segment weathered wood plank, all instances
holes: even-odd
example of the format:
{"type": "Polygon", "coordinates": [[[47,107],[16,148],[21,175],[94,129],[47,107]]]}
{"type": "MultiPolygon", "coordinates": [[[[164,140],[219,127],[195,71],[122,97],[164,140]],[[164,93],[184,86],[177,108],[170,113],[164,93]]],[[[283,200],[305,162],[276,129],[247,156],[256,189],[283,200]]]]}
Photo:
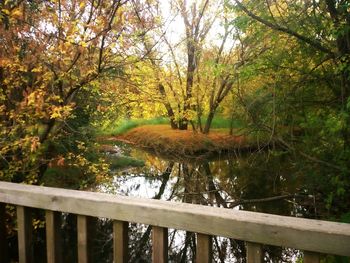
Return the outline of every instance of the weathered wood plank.
{"type": "Polygon", "coordinates": [[[196,256],[196,262],[211,263],[212,261],[212,237],[208,235],[202,234],[197,234],[196,256]]]}
{"type": "Polygon", "coordinates": [[[154,226],[152,226],[152,262],[155,263],[164,263],[168,262],[168,230],[169,229],[160,227],[154,226]]]}
{"type": "Polygon", "coordinates": [[[57,263],[62,262],[61,239],[61,213],[47,210],[45,211],[46,217],[46,232],[47,254],[47,262],[52,263],[57,263]]]}
{"type": "Polygon", "coordinates": [[[303,262],[306,263],[320,263],[320,254],[318,253],[306,251],[304,251],[304,258],[303,262]]]}
{"type": "Polygon", "coordinates": [[[4,262],[7,263],[9,262],[8,249],[7,239],[6,224],[6,206],[4,203],[0,203],[0,262],[4,262]]]}
{"type": "Polygon", "coordinates": [[[81,215],[77,215],[77,219],[78,253],[78,262],[81,263],[88,263],[93,261],[93,254],[94,250],[93,243],[93,238],[95,234],[96,230],[96,226],[97,218],[88,216],[81,215]]]}
{"type": "Polygon", "coordinates": [[[89,251],[88,229],[88,216],[78,215],[77,217],[77,221],[78,249],[78,263],[86,263],[90,262],[89,251]]]}
{"type": "Polygon", "coordinates": [[[115,263],[127,263],[128,261],[128,222],[118,221],[117,220],[113,222],[113,239],[114,253],[113,257],[115,263]]]}
{"type": "Polygon", "coordinates": [[[262,244],[255,243],[251,242],[246,242],[246,250],[247,256],[246,254],[247,262],[248,263],[262,263],[263,261],[263,255],[262,244]]]}
{"type": "Polygon", "coordinates": [[[19,262],[22,263],[30,263],[34,262],[33,255],[32,231],[32,222],[31,209],[27,207],[19,206],[17,206],[17,216],[18,238],[18,244],[19,262]]]}
{"type": "Polygon", "coordinates": [[[268,214],[211,207],[206,207],[198,205],[179,203],[119,196],[100,193],[87,192],[10,183],[6,182],[0,182],[0,202],[39,208],[98,217],[103,217],[123,221],[153,225],[206,234],[238,239],[252,242],[293,248],[330,254],[350,256],[350,224],[330,222],[273,215],[268,214]]]}

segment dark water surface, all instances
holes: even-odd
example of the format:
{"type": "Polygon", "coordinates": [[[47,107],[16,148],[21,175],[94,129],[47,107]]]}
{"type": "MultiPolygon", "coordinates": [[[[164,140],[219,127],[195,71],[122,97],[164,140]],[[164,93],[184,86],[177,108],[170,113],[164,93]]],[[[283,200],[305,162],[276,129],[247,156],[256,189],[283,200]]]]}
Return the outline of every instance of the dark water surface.
{"type": "MultiPolygon", "coordinates": [[[[144,161],[145,167],[132,167],[115,170],[113,178],[109,182],[99,186],[98,191],[133,196],[190,203],[220,207],[230,209],[244,210],[299,217],[314,217],[317,212],[314,197],[305,187],[302,176],[289,175],[288,168],[283,166],[285,161],[279,156],[269,156],[269,151],[251,154],[232,153],[212,156],[210,160],[192,157],[174,158],[165,157],[123,145],[119,145],[120,154],[130,156],[131,158],[144,161]],[[280,172],[268,172],[272,165],[280,167],[280,172]]],[[[169,241],[169,257],[172,262],[192,262],[195,257],[195,238],[193,233],[175,230],[170,230],[169,241]]],[[[138,224],[130,224],[130,230],[131,242],[130,246],[131,252],[130,262],[150,262],[151,254],[150,227],[138,224]]],[[[245,249],[244,242],[220,237],[215,237],[213,241],[214,262],[245,262],[245,249]]],[[[266,262],[295,262],[300,255],[297,250],[276,247],[264,246],[266,262]]]]}
{"type": "MultiPolygon", "coordinates": [[[[317,218],[318,210],[317,203],[312,191],[303,175],[293,173],[293,163],[284,155],[273,155],[267,150],[256,153],[244,153],[216,154],[209,159],[188,156],[180,158],[165,157],[121,144],[116,147],[118,153],[109,157],[119,161],[123,159],[129,160],[130,166],[113,170],[113,175],[108,182],[98,185],[94,191],[132,196],[198,204],[219,207],[227,209],[245,210],[297,217],[317,218]],[[143,162],[144,167],[131,167],[133,163],[139,165],[143,162]]],[[[113,245],[111,220],[101,218],[93,220],[93,237],[92,246],[93,262],[112,262],[113,245]]],[[[151,253],[152,247],[150,226],[139,224],[129,224],[129,239],[130,262],[151,262],[151,253]]],[[[189,232],[169,229],[169,262],[194,262],[196,248],[195,235],[189,232]]],[[[213,262],[245,262],[245,246],[243,241],[236,240],[219,237],[213,237],[213,262]]],[[[63,262],[77,262],[77,242],[76,215],[68,214],[62,214],[63,262]]],[[[264,254],[265,262],[298,262],[301,256],[300,252],[293,249],[269,246],[264,246],[264,254]]],[[[39,226],[35,231],[35,262],[46,262],[45,247],[45,228],[39,226]]],[[[44,218],[44,212],[38,210],[35,217],[44,218]]]]}

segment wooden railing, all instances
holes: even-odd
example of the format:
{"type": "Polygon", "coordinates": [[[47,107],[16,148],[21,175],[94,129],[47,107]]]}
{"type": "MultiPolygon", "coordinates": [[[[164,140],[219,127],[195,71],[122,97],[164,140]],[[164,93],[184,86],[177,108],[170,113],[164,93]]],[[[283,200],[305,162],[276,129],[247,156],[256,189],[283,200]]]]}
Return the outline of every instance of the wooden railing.
{"type": "Polygon", "coordinates": [[[246,241],[247,251],[247,262],[262,263],[262,244],[272,245],[299,249],[304,251],[304,263],[310,263],[319,262],[319,253],[350,256],[350,224],[339,223],[290,217],[243,211],[164,201],[135,198],[100,193],[70,190],[37,186],[0,182],[0,232],[0,262],[6,262],[6,245],[4,239],[4,204],[17,205],[17,215],[19,262],[31,262],[31,235],[32,223],[30,215],[30,208],[46,209],[47,262],[61,262],[61,253],[59,243],[59,226],[60,212],[77,214],[78,248],[78,262],[89,262],[88,221],[93,217],[102,217],[114,220],[113,226],[114,250],[114,262],[127,262],[128,256],[128,237],[127,232],[128,222],[152,225],[152,262],[167,262],[168,252],[168,228],[197,232],[196,263],[212,262],[211,244],[211,236],[219,236],[246,241]]]}

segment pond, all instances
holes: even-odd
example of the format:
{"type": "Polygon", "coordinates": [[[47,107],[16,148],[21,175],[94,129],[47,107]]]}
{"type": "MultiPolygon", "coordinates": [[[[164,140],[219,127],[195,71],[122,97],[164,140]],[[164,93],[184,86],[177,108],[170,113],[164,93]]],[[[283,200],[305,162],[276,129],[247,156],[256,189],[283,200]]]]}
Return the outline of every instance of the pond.
{"type": "MultiPolygon", "coordinates": [[[[136,148],[126,144],[119,143],[108,156],[111,160],[113,169],[111,178],[90,190],[113,194],[165,200],[173,202],[183,202],[231,209],[252,211],[297,217],[317,218],[322,206],[317,204],[317,195],[313,194],[313,185],[318,182],[310,182],[305,175],[293,172],[293,163],[288,155],[282,153],[274,154],[268,149],[257,152],[236,152],[216,154],[209,156],[165,156],[136,148]]],[[[113,262],[112,221],[107,219],[91,219],[93,227],[88,231],[93,233],[91,243],[93,262],[113,262]]],[[[129,223],[129,250],[131,263],[146,262],[151,262],[152,243],[151,238],[151,227],[147,225],[129,223]]],[[[169,262],[195,262],[196,241],[193,233],[179,230],[169,229],[169,262]]],[[[213,237],[213,262],[245,262],[245,245],[243,241],[219,237],[213,237]]],[[[77,262],[77,242],[76,215],[70,214],[62,214],[62,240],[64,262],[77,262]]],[[[46,262],[44,215],[43,210],[34,210],[35,218],[42,218],[35,223],[34,235],[34,246],[35,262],[46,262]]],[[[298,262],[301,254],[298,250],[271,246],[263,246],[265,262],[298,262]]],[[[15,236],[11,241],[11,254],[16,258],[17,242],[15,236]]]]}
{"type": "MultiPolygon", "coordinates": [[[[177,202],[182,202],[213,206],[229,209],[245,210],[298,217],[314,217],[317,212],[314,196],[304,187],[304,181],[302,177],[289,174],[284,164],[284,157],[278,156],[269,156],[269,151],[263,151],[258,154],[241,153],[237,152],[213,155],[209,158],[192,157],[188,156],[182,158],[169,156],[165,157],[154,153],[142,150],[123,144],[116,145],[117,153],[115,159],[125,158],[132,163],[136,163],[139,167],[126,167],[114,170],[114,175],[109,182],[99,185],[97,190],[102,192],[147,198],[159,199],[177,202]],[[279,173],[271,173],[268,169],[272,165],[281,165],[279,173]],[[140,161],[145,165],[140,166],[140,161]]],[[[195,254],[195,239],[193,233],[175,230],[169,230],[169,261],[174,262],[193,262],[195,254]]],[[[151,227],[138,224],[130,224],[130,262],[150,262],[151,258],[151,227]]],[[[245,247],[243,242],[226,238],[214,237],[213,242],[214,262],[245,262],[245,247]]],[[[291,262],[296,261],[300,254],[297,250],[268,246],[264,246],[266,262],[291,262]]]]}

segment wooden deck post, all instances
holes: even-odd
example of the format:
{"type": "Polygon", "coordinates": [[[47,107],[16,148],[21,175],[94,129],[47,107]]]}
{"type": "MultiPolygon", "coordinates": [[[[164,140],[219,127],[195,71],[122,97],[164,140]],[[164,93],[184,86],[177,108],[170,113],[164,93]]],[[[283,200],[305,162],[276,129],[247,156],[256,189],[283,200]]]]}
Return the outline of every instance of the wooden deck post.
{"type": "Polygon", "coordinates": [[[319,263],[320,261],[320,254],[315,252],[304,251],[304,261],[302,262],[307,263],[319,263]]]}
{"type": "Polygon", "coordinates": [[[212,262],[212,237],[208,235],[197,233],[197,237],[196,254],[196,262],[201,263],[207,263],[212,262]]]}
{"type": "Polygon", "coordinates": [[[61,213],[48,210],[45,211],[46,215],[46,232],[47,254],[47,262],[52,263],[57,263],[62,262],[62,254],[61,245],[62,247],[61,238],[61,213]]]}
{"type": "Polygon", "coordinates": [[[155,263],[164,263],[168,262],[168,230],[169,229],[160,227],[154,226],[152,226],[152,262],[155,263]]]}
{"type": "Polygon", "coordinates": [[[246,242],[247,263],[262,263],[263,261],[263,254],[262,245],[257,243],[250,242],[246,242]]]}
{"type": "Polygon", "coordinates": [[[92,254],[93,250],[92,243],[92,236],[94,235],[95,229],[94,223],[96,222],[96,218],[87,216],[79,215],[77,215],[77,224],[78,246],[78,263],[88,263],[92,261],[92,254]]]}
{"type": "Polygon", "coordinates": [[[127,263],[128,261],[128,222],[120,221],[114,221],[113,224],[113,247],[114,249],[113,254],[114,262],[117,263],[127,263]]]}
{"type": "Polygon", "coordinates": [[[18,238],[18,244],[19,262],[22,263],[34,263],[33,254],[32,231],[32,222],[31,209],[26,207],[21,206],[17,206],[17,216],[18,238]]]}
{"type": "Polygon", "coordinates": [[[4,262],[7,263],[9,262],[8,247],[7,241],[6,222],[6,206],[4,203],[0,203],[0,262],[4,262]]]}
{"type": "Polygon", "coordinates": [[[88,261],[88,236],[87,223],[87,218],[86,216],[78,215],[77,218],[77,231],[78,239],[77,237],[78,243],[78,262],[81,263],[87,263],[88,261]]]}

